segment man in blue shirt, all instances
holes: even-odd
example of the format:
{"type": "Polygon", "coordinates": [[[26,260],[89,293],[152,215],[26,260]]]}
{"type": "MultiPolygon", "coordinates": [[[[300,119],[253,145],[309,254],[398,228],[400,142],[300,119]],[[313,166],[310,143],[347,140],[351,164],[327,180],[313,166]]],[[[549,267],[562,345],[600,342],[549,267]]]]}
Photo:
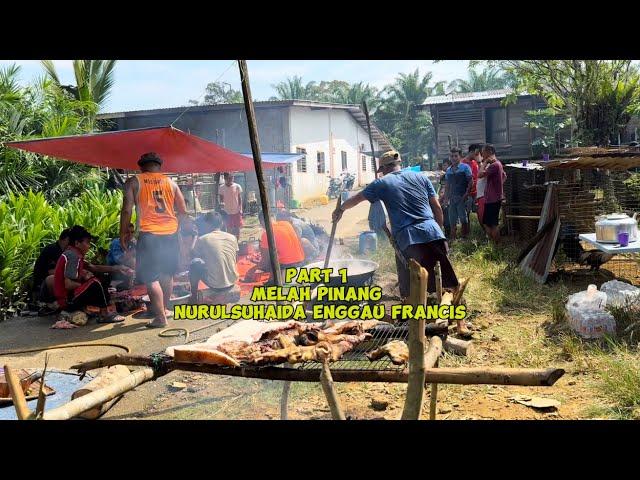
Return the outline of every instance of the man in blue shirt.
{"type": "Polygon", "coordinates": [[[445,202],[448,206],[449,222],[452,241],[456,239],[456,232],[458,219],[460,220],[463,238],[467,238],[469,231],[469,225],[467,213],[465,206],[473,185],[473,177],[471,168],[466,164],[461,162],[462,153],[460,149],[456,147],[451,149],[450,157],[451,159],[451,166],[446,170],[445,177],[445,202]]]}
{"type": "MultiPolygon", "coordinates": [[[[135,231],[135,226],[131,223],[126,233],[126,238],[130,248],[125,252],[121,245],[120,238],[115,238],[111,241],[108,254],[106,258],[107,265],[111,266],[122,265],[135,269],[136,263],[135,258],[136,260],[135,240],[133,238],[135,231]]],[[[132,270],[130,276],[123,273],[115,273],[111,275],[114,280],[122,280],[126,281],[130,280],[133,275],[133,270],[132,270]]]]}
{"type": "MultiPolygon", "coordinates": [[[[429,272],[427,290],[435,293],[435,277],[434,268],[436,263],[440,261],[443,287],[455,290],[460,285],[447,255],[447,244],[442,230],[443,214],[434,188],[428,177],[419,172],[408,170],[401,171],[399,154],[394,151],[388,151],[380,158],[380,166],[383,176],[370,184],[363,190],[343,203],[333,214],[333,220],[338,221],[346,210],[352,208],[364,200],[372,202],[380,200],[384,203],[390,219],[392,234],[399,248],[407,259],[414,259],[429,272]]],[[[396,258],[401,298],[406,299],[409,294],[409,270],[396,258]]],[[[463,319],[458,324],[458,333],[469,334],[463,319]]]]}

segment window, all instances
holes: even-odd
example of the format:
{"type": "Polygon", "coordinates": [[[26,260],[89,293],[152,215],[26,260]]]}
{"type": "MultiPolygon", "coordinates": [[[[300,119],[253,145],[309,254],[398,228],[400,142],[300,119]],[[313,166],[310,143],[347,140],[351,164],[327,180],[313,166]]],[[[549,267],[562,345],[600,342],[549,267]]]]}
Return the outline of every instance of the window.
{"type": "Polygon", "coordinates": [[[376,170],[376,164],[375,157],[372,157],[371,159],[371,163],[372,171],[375,172],[376,170]]]}
{"type": "Polygon", "coordinates": [[[296,148],[296,153],[304,155],[304,157],[303,158],[298,160],[297,163],[297,172],[307,173],[307,164],[306,153],[307,153],[305,148],[298,148],[300,147],[296,148]]]}
{"type": "Polygon", "coordinates": [[[506,144],[508,141],[507,118],[507,112],[506,108],[490,108],[485,110],[486,142],[494,144],[506,144]]]}
{"type": "Polygon", "coordinates": [[[324,152],[317,152],[317,171],[320,175],[325,173],[325,156],[324,152]]]}
{"type": "Polygon", "coordinates": [[[366,165],[366,156],[362,155],[361,158],[362,166],[362,170],[365,171],[367,170],[366,165]]]}
{"type": "Polygon", "coordinates": [[[342,168],[343,172],[345,170],[347,170],[347,152],[343,151],[341,153],[342,168]]]}

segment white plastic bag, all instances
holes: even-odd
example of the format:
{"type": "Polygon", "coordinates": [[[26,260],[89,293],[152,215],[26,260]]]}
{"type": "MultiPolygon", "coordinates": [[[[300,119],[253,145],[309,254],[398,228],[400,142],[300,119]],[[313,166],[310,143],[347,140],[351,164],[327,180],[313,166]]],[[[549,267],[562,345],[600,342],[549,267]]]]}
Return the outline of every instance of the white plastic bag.
{"type": "Polygon", "coordinates": [[[607,293],[598,291],[596,285],[590,285],[586,291],[582,291],[570,296],[566,305],[569,323],[573,330],[585,338],[597,338],[601,337],[605,334],[614,334],[616,330],[615,318],[604,309],[607,304],[607,293]]]}
{"type": "Polygon", "coordinates": [[[634,286],[628,283],[616,280],[612,280],[605,283],[603,283],[600,290],[606,293],[607,297],[607,305],[621,307],[627,306],[640,300],[640,288],[634,286]]]}

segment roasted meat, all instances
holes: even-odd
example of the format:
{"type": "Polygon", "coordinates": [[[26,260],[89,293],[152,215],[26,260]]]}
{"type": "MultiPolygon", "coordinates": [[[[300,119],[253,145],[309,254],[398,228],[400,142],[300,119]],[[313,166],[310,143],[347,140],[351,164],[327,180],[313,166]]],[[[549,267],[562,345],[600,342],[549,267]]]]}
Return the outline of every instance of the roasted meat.
{"type": "Polygon", "coordinates": [[[377,360],[387,355],[395,365],[402,365],[408,362],[409,354],[408,347],[404,341],[398,340],[394,340],[366,354],[367,358],[371,361],[377,360]]]}

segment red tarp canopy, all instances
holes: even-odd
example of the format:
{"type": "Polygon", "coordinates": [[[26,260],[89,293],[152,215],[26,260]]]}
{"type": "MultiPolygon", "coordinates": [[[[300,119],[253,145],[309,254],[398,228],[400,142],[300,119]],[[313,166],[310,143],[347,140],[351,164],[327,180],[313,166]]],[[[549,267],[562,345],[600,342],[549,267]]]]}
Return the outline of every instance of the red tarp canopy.
{"type": "MultiPolygon", "coordinates": [[[[216,144],[172,127],[153,127],[148,128],[62,137],[49,138],[26,141],[8,142],[7,146],[83,164],[129,170],[139,170],[137,162],[141,155],[148,152],[156,152],[164,161],[162,170],[169,173],[207,173],[229,171],[254,171],[254,164],[251,158],[222,147],[216,144]]],[[[275,168],[279,163],[264,162],[263,168],[275,168]]]]}

